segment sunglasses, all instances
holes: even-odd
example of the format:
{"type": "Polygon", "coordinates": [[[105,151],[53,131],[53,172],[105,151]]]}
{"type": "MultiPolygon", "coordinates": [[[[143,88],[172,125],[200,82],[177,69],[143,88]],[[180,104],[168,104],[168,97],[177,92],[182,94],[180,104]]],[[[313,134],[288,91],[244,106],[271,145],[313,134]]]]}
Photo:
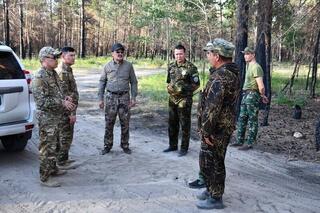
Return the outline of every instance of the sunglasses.
{"type": "Polygon", "coordinates": [[[116,51],[117,54],[124,54],[124,51],[116,51]]]}

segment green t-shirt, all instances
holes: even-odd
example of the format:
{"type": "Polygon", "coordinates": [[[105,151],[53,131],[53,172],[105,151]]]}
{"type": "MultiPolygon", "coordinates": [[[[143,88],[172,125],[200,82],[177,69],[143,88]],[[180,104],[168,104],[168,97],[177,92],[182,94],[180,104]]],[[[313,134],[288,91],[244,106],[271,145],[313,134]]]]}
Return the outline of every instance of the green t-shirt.
{"type": "Polygon", "coordinates": [[[243,86],[243,90],[249,90],[247,89],[254,90],[258,90],[258,85],[256,81],[256,78],[259,77],[263,77],[263,71],[261,67],[258,63],[253,63],[255,64],[248,64],[246,70],[245,81],[243,86]]]}

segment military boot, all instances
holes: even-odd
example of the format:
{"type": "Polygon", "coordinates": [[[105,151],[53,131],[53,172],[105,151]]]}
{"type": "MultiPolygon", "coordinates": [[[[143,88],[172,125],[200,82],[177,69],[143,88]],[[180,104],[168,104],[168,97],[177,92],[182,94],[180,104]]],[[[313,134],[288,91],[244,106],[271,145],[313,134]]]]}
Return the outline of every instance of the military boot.
{"type": "Polygon", "coordinates": [[[196,195],[197,199],[200,200],[205,200],[210,196],[208,191],[206,190],[196,195]]]}
{"type": "Polygon", "coordinates": [[[224,208],[223,201],[222,203],[222,198],[216,198],[216,199],[211,197],[210,195],[207,199],[203,200],[201,200],[197,201],[196,206],[200,209],[220,209],[224,208]]]}
{"type": "Polygon", "coordinates": [[[41,185],[43,186],[50,187],[59,187],[62,185],[60,183],[49,178],[49,179],[45,181],[41,181],[41,185]]]}
{"type": "Polygon", "coordinates": [[[196,181],[191,182],[188,184],[190,188],[205,188],[206,187],[204,182],[199,179],[194,180],[196,181]]]}
{"type": "Polygon", "coordinates": [[[63,175],[67,173],[67,171],[62,169],[58,169],[56,172],[52,173],[52,176],[58,176],[63,175]]]}

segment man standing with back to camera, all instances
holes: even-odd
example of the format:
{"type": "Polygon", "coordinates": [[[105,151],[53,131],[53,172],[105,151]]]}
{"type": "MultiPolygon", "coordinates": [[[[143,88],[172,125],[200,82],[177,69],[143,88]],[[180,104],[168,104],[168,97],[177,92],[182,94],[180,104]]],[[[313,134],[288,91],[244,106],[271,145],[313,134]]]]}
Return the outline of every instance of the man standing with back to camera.
{"type": "Polygon", "coordinates": [[[235,128],[236,110],[236,104],[239,95],[240,89],[239,68],[232,60],[233,53],[235,46],[231,43],[221,38],[217,38],[207,44],[204,49],[206,52],[208,61],[214,70],[211,74],[203,93],[199,104],[198,121],[200,137],[202,141],[199,159],[200,171],[204,177],[206,186],[206,190],[197,196],[199,200],[196,205],[201,209],[219,209],[224,208],[222,198],[224,193],[226,172],[225,169],[225,155],[230,138],[235,128]]]}
{"type": "Polygon", "coordinates": [[[105,106],[105,119],[106,123],[104,141],[104,148],[101,152],[102,155],[109,153],[113,145],[113,130],[117,115],[119,116],[121,128],[121,147],[126,154],[131,154],[131,150],[129,147],[129,130],[130,108],[135,106],[138,87],[137,86],[138,83],[136,77],[132,64],[124,59],[124,53],[125,49],[123,45],[119,43],[112,44],[112,60],[105,65],[99,82],[99,89],[98,96],[100,101],[99,106],[102,110],[105,106]],[[105,88],[107,91],[105,101],[104,100],[105,88]],[[129,91],[131,91],[131,100],[130,97],[129,91]]]}
{"type": "Polygon", "coordinates": [[[186,60],[185,55],[186,50],[184,46],[179,44],[175,48],[174,53],[175,57],[175,61],[169,65],[167,77],[167,88],[169,95],[169,125],[168,129],[169,139],[169,147],[163,151],[166,152],[176,151],[178,147],[179,126],[181,126],[182,135],[181,144],[181,148],[179,153],[179,157],[186,155],[188,151],[190,138],[191,118],[191,112],[193,100],[192,101],[193,93],[200,85],[199,75],[197,69],[197,67],[190,62],[186,60]]]}

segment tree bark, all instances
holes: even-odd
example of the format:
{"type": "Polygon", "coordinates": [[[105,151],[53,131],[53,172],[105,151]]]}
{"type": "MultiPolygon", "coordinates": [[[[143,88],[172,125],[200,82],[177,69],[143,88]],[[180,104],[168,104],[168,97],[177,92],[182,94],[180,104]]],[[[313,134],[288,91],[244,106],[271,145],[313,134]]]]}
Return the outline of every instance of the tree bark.
{"type": "Polygon", "coordinates": [[[317,79],[317,72],[318,58],[318,54],[320,38],[320,29],[319,27],[316,43],[314,49],[314,53],[312,63],[312,75],[310,91],[310,96],[313,98],[315,98],[315,90],[317,79]]]}
{"type": "Polygon", "coordinates": [[[25,58],[24,43],[24,24],[23,7],[23,2],[24,1],[20,0],[19,6],[20,20],[20,35],[19,37],[20,43],[19,47],[20,45],[19,52],[20,58],[24,59],[25,58]]]}
{"type": "Polygon", "coordinates": [[[10,46],[10,29],[9,8],[9,0],[5,0],[3,1],[4,5],[4,14],[5,18],[4,22],[5,28],[5,44],[9,46],[10,46]]]}
{"type": "Polygon", "coordinates": [[[80,15],[80,47],[80,56],[81,58],[85,58],[86,56],[86,40],[85,23],[85,0],[81,0],[80,15]]]}
{"type": "Polygon", "coordinates": [[[265,87],[265,95],[269,98],[269,103],[264,106],[265,110],[263,119],[262,126],[267,126],[271,100],[271,74],[270,70],[271,60],[271,35],[272,13],[272,4],[273,0],[259,0],[258,5],[258,9],[257,14],[260,14],[257,17],[257,36],[256,45],[257,43],[256,52],[256,60],[261,66],[264,72],[263,80],[265,87]]]}
{"type": "MultiPolygon", "coordinates": [[[[244,56],[242,52],[247,45],[248,43],[248,23],[249,5],[248,0],[237,0],[238,7],[237,8],[237,27],[235,49],[235,63],[239,66],[240,72],[240,79],[241,87],[242,89],[245,77],[245,73],[246,63],[244,59],[244,56]]],[[[237,105],[237,114],[239,113],[242,96],[241,94],[240,96],[237,105]]]]}

